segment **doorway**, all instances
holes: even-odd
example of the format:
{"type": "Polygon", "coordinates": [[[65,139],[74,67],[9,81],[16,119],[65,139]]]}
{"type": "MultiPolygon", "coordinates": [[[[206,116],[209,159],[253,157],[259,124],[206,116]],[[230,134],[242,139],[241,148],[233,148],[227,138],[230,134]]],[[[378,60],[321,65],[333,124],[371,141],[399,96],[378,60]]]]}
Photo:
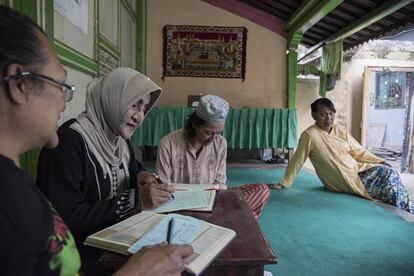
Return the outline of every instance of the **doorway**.
{"type": "Polygon", "coordinates": [[[414,110],[413,106],[414,76],[414,68],[390,67],[365,67],[364,84],[361,135],[361,141],[363,146],[376,155],[383,158],[394,167],[401,172],[413,172],[413,116],[414,110]]]}

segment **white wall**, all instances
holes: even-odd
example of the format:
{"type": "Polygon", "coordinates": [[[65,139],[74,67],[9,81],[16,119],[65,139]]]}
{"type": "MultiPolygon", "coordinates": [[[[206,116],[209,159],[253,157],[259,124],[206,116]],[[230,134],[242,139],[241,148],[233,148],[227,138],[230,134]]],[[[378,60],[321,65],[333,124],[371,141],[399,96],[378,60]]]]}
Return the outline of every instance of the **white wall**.
{"type": "Polygon", "coordinates": [[[67,83],[75,85],[76,89],[75,94],[74,92],[73,99],[68,103],[66,103],[66,109],[60,118],[59,123],[62,123],[72,118],[76,118],[78,114],[85,110],[85,106],[86,90],[87,84],[93,79],[92,76],[85,74],[81,72],[68,67],[64,66],[65,70],[68,72],[67,83]]]}
{"type": "Polygon", "coordinates": [[[385,135],[383,142],[383,146],[402,146],[404,137],[404,129],[405,109],[374,109],[372,106],[370,109],[368,123],[382,123],[386,125],[385,135]]]}

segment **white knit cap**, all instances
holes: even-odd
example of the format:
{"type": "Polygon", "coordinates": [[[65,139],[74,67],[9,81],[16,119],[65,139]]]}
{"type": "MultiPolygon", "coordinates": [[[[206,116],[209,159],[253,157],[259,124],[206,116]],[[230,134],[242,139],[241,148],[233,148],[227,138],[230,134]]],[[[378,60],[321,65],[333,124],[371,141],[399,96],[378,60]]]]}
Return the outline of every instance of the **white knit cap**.
{"type": "Polygon", "coordinates": [[[224,123],[226,119],[229,110],[229,106],[228,102],[221,98],[217,96],[213,95],[206,95],[201,97],[197,108],[196,113],[200,118],[208,122],[213,123],[224,123]]]}

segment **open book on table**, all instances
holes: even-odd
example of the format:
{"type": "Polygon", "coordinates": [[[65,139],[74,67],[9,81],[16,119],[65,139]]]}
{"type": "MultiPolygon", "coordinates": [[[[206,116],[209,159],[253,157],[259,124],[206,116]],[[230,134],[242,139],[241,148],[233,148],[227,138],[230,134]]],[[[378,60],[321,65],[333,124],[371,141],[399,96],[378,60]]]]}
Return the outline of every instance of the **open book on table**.
{"type": "Polygon", "coordinates": [[[216,197],[216,191],[219,190],[219,184],[192,184],[172,183],[171,186],[174,186],[175,190],[174,195],[175,199],[171,199],[158,207],[147,210],[156,213],[164,213],[176,211],[180,210],[203,211],[213,211],[214,202],[216,197]]]}
{"type": "Polygon", "coordinates": [[[144,246],[156,244],[167,241],[168,237],[168,226],[170,225],[170,244],[191,244],[194,250],[193,254],[184,260],[186,271],[199,275],[230,242],[237,235],[234,230],[215,225],[210,223],[187,216],[175,214],[164,215],[144,211],[112,226],[98,232],[87,237],[84,244],[126,255],[136,252],[144,246]],[[168,222],[173,219],[173,223],[168,222]]]}

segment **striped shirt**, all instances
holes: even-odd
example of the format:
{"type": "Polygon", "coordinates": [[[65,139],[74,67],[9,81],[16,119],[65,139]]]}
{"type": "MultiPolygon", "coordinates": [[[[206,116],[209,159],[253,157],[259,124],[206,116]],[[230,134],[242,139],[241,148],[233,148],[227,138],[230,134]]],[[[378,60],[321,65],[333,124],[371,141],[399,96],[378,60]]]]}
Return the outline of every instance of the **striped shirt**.
{"type": "Polygon", "coordinates": [[[227,142],[223,136],[219,135],[215,135],[214,140],[209,144],[203,147],[197,157],[197,152],[185,138],[185,130],[181,129],[171,133],[162,138],[158,147],[156,166],[157,173],[162,180],[169,183],[207,184],[225,184],[227,180],[226,172],[227,142]]]}
{"type": "MultiPolygon", "coordinates": [[[[226,172],[227,143],[224,137],[220,135],[215,136],[213,142],[202,148],[198,156],[195,149],[186,141],[184,128],[173,132],[162,138],[158,148],[156,167],[157,173],[162,180],[171,183],[206,184],[226,184],[227,179],[226,172]]],[[[256,220],[259,217],[270,195],[268,185],[258,183],[243,185],[236,188],[241,190],[252,213],[256,220]]]]}

